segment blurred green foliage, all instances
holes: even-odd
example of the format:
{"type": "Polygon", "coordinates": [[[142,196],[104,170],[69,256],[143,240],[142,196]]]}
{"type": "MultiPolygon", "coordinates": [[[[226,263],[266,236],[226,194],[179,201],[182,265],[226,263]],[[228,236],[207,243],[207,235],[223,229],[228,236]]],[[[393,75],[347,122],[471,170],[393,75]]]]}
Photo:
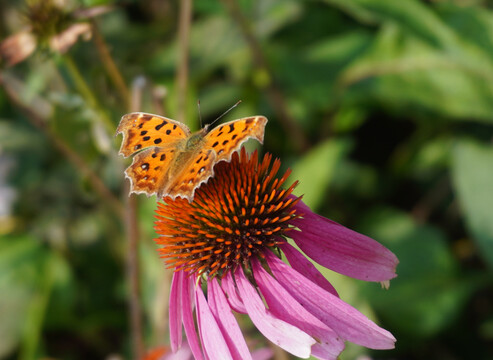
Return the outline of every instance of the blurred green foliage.
{"type": "MultiPolygon", "coordinates": [[[[341,358],[349,360],[365,353],[376,358],[411,359],[493,359],[493,47],[493,13],[487,1],[349,0],[302,1],[298,0],[237,0],[227,1],[201,0],[195,2],[190,37],[190,55],[186,121],[193,129],[198,127],[196,103],[200,98],[203,119],[212,120],[239,99],[244,102],[226,117],[230,119],[262,113],[269,118],[262,152],[271,152],[294,170],[291,180],[301,180],[296,193],[321,214],[374,237],[395,252],[400,260],[398,275],[387,292],[375,284],[365,284],[326,272],[346,301],[362,309],[398,338],[396,350],[374,352],[351,345],[341,358]],[[244,29],[225,4],[238,3],[256,47],[246,41],[244,29]],[[295,132],[286,125],[290,120],[300,128],[295,132]]],[[[111,203],[111,196],[123,205],[127,196],[123,173],[126,164],[117,155],[121,138],[112,138],[120,117],[129,110],[92,41],[78,43],[64,56],[42,47],[25,61],[11,68],[1,64],[0,118],[0,359],[32,359],[46,357],[65,359],[107,358],[111,353],[129,357],[128,289],[125,277],[125,222],[111,203]],[[110,198],[97,190],[90,172],[104,183],[110,198]]],[[[112,11],[94,20],[129,88],[140,75],[146,78],[140,110],[175,117],[178,111],[176,76],[180,45],[177,41],[179,1],[135,1],[85,0],[70,6],[116,5],[112,11]]],[[[165,315],[169,276],[154,251],[152,222],[156,199],[139,197],[141,279],[146,347],[166,342],[165,315]]],[[[23,1],[0,2],[0,39],[21,30],[23,1]]]]}

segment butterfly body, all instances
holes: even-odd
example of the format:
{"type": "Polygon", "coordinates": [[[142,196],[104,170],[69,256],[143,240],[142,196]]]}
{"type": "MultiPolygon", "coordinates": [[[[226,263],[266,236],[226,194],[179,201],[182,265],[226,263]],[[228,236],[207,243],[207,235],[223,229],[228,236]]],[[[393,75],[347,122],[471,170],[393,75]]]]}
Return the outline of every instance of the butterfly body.
{"type": "Polygon", "coordinates": [[[131,113],[123,116],[117,129],[117,133],[123,133],[123,139],[120,152],[125,157],[135,154],[132,164],[127,168],[125,172],[131,183],[131,192],[144,193],[150,196],[155,194],[160,198],[168,196],[172,198],[181,197],[192,200],[196,188],[213,176],[213,166],[220,161],[229,161],[233,152],[239,149],[242,143],[252,137],[262,143],[267,119],[261,115],[239,119],[218,126],[210,131],[207,126],[200,130],[193,133],[182,123],[157,115],[142,113],[131,113]]]}

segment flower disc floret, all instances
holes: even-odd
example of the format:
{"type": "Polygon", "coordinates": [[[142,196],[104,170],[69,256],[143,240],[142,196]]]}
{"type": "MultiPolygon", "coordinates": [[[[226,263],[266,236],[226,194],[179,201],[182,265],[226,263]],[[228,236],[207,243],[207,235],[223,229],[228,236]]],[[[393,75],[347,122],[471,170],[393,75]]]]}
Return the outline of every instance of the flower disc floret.
{"type": "Polygon", "coordinates": [[[197,190],[193,202],[178,198],[174,200],[166,197],[158,206],[155,227],[160,237],[155,241],[162,246],[159,250],[169,267],[193,273],[224,276],[227,272],[241,266],[249,269],[251,257],[262,258],[266,248],[274,249],[283,242],[283,234],[290,229],[288,222],[299,216],[293,207],[300,199],[289,196],[297,183],[293,183],[288,189],[281,189],[291,171],[287,171],[282,178],[276,178],[281,162],[277,159],[272,162],[272,155],[267,155],[259,164],[257,151],[249,157],[242,148],[241,154],[235,153],[230,163],[222,162],[215,166],[215,176],[197,190]]]}

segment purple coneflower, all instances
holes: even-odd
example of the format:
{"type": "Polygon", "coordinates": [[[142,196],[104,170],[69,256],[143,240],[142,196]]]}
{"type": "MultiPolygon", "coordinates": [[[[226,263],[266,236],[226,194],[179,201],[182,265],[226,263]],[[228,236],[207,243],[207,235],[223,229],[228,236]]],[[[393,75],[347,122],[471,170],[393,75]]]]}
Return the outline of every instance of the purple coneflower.
{"type": "Polygon", "coordinates": [[[374,349],[392,349],[396,340],[391,333],[379,327],[354,308],[341,300],[333,287],[304,255],[286,241],[290,237],[305,254],[321,265],[345,275],[368,281],[386,282],[396,276],[395,269],[398,261],[394,254],[374,240],[314,213],[298,198],[291,194],[296,182],[287,189],[281,188],[290,171],[280,178],[276,177],[280,164],[279,160],[272,161],[272,156],[267,154],[259,164],[256,152],[249,157],[242,148],[241,154],[235,153],[230,162],[221,162],[215,166],[215,176],[197,190],[192,203],[180,198],[160,203],[157,210],[156,232],[161,236],[155,240],[161,246],[159,250],[169,267],[175,269],[171,287],[170,304],[170,338],[172,350],[176,351],[182,345],[182,324],[195,359],[252,359],[251,355],[232,311],[248,315],[255,326],[268,339],[296,357],[307,358],[311,355],[321,359],[336,359],[344,348],[344,340],[374,349]],[[284,256],[290,265],[282,261],[284,256]]]}

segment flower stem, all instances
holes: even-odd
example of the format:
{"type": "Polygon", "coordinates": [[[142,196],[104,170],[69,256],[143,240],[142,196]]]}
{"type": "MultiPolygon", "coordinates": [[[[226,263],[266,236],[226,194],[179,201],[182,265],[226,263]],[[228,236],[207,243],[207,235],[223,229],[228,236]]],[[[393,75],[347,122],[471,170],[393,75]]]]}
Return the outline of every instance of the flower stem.
{"type": "MultiPolygon", "coordinates": [[[[126,234],[128,246],[127,255],[127,279],[130,291],[129,306],[132,344],[133,350],[133,358],[137,360],[142,358],[144,354],[144,345],[142,329],[142,308],[140,298],[140,274],[139,251],[139,237],[138,214],[138,198],[133,193],[128,196],[130,189],[129,183],[127,180],[123,196],[127,198],[124,221],[126,228],[126,234]]],[[[137,111],[141,106],[142,91],[146,81],[140,77],[134,81],[132,88],[132,94],[129,107],[129,111],[137,111]]]]}
{"type": "Polygon", "coordinates": [[[177,92],[177,120],[186,124],[186,102],[187,88],[189,69],[189,40],[192,12],[192,0],[182,0],[180,3],[179,26],[178,35],[178,48],[179,53],[177,65],[178,69],[176,81],[178,91],[177,92]]]}
{"type": "MultiPolygon", "coordinates": [[[[121,73],[112,57],[105,40],[101,34],[97,25],[93,19],[92,24],[94,38],[94,42],[97,50],[99,54],[104,67],[107,72],[109,77],[118,91],[120,96],[124,102],[127,109],[130,105],[130,96],[128,88],[121,73]]],[[[136,109],[133,111],[137,111],[140,109],[136,109]]]]}
{"type": "Polygon", "coordinates": [[[72,57],[67,53],[63,55],[64,62],[68,71],[77,89],[86,101],[89,106],[94,109],[98,113],[99,117],[108,133],[114,133],[115,127],[107,113],[105,111],[88,85],[80,71],[72,57]]]}

